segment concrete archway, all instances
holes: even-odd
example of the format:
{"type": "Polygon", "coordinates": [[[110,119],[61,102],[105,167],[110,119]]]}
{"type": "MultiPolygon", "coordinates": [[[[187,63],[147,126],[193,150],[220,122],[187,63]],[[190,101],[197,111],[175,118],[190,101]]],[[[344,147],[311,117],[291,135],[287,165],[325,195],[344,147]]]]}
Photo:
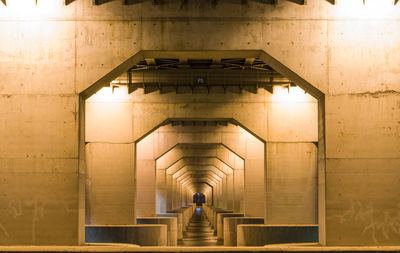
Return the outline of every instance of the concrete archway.
{"type": "MultiPolygon", "coordinates": [[[[139,207],[142,200],[149,204],[148,198],[157,194],[151,193],[151,188],[155,189],[147,179],[152,178],[156,176],[151,172],[153,167],[156,167],[156,172],[160,172],[160,166],[154,166],[153,162],[162,163],[163,160],[170,159],[170,163],[174,162],[180,158],[178,154],[170,152],[175,150],[177,141],[183,142],[179,145],[191,146],[190,141],[193,141],[196,145],[200,143],[210,143],[210,145],[216,145],[224,147],[207,155],[218,155],[221,151],[236,154],[236,159],[230,158],[234,164],[237,159],[245,159],[246,163],[244,172],[239,170],[235,173],[235,177],[246,178],[245,185],[243,207],[238,207],[235,209],[242,209],[250,215],[257,216],[264,216],[265,212],[264,201],[265,197],[264,193],[265,184],[264,180],[265,162],[265,143],[243,129],[242,124],[234,120],[230,120],[236,125],[208,129],[203,126],[195,127],[195,132],[184,132],[182,135],[181,128],[174,130],[175,127],[162,126],[159,128],[167,128],[168,135],[164,136],[162,131],[155,130],[144,138],[140,138],[137,148],[138,193],[141,196],[150,196],[139,200],[139,207]],[[158,147],[150,153],[153,156],[145,158],[146,162],[142,162],[142,157],[140,149],[150,151],[152,147],[158,147]],[[234,133],[243,137],[236,139],[230,140],[229,137],[234,133]],[[158,140],[168,143],[171,146],[166,146],[158,140]],[[141,192],[140,186],[144,188],[146,192],[141,192]],[[239,147],[242,143],[247,148],[239,147]],[[138,181],[144,181],[143,186],[138,181]],[[145,175],[142,171],[149,171],[145,175]],[[139,180],[142,175],[144,180],[139,180]],[[216,135],[212,133],[221,133],[216,135]],[[175,135],[171,134],[175,131],[175,135]],[[257,196],[258,193],[262,195],[257,196]],[[222,143],[223,145],[217,144],[222,143]]],[[[184,152],[183,156],[199,154],[205,155],[209,151],[204,148],[204,153],[194,149],[191,154],[186,153],[192,149],[184,148],[180,152],[184,152]]],[[[150,216],[154,211],[156,204],[154,203],[152,208],[146,205],[147,212],[142,211],[150,216]]],[[[235,203],[240,206],[241,201],[237,200],[235,203]]],[[[233,207],[233,202],[228,206],[233,207]]],[[[144,215],[140,211],[139,216],[144,215]]],[[[233,187],[233,182],[229,184],[233,187]]],[[[213,150],[209,147],[210,151],[213,150]]],[[[232,167],[238,167],[233,165],[232,167]]]]}
{"type": "MultiPolygon", "coordinates": [[[[148,57],[168,57],[172,56],[181,57],[186,57],[189,55],[201,58],[218,55],[220,57],[230,57],[237,56],[246,58],[250,56],[262,59],[276,70],[290,79],[294,83],[301,87],[318,100],[318,147],[318,178],[319,182],[318,193],[318,213],[320,229],[320,241],[324,245],[325,203],[325,193],[324,182],[325,174],[324,123],[324,94],[316,89],[310,84],[300,77],[295,73],[262,51],[256,50],[248,51],[217,51],[195,52],[170,52],[148,51],[142,51],[132,57],[95,83],[90,87],[81,93],[81,131],[81,141],[80,156],[82,161],[80,166],[81,170],[80,190],[81,194],[80,205],[82,210],[84,210],[85,202],[84,194],[85,184],[85,168],[84,158],[85,156],[85,124],[84,126],[85,99],[96,93],[100,88],[106,86],[124,72],[125,72],[136,62],[144,59],[148,57]]],[[[131,144],[138,140],[139,136],[144,136],[149,126],[156,125],[160,118],[165,118],[169,116],[162,113],[148,119],[147,125],[135,125],[132,135],[127,138],[132,140],[125,143],[127,149],[135,151],[131,144]]],[[[268,133],[264,132],[265,125],[258,122],[251,122],[248,126],[258,136],[267,140],[269,139],[268,133]]],[[[80,230],[82,233],[82,228],[84,224],[83,214],[81,211],[80,220],[80,230]]],[[[248,121],[248,115],[236,115],[240,120],[248,121]]],[[[244,111],[251,111],[252,106],[248,106],[244,111]]],[[[136,121],[131,124],[138,124],[136,121]]],[[[139,117],[145,117],[145,114],[139,117]]]]}

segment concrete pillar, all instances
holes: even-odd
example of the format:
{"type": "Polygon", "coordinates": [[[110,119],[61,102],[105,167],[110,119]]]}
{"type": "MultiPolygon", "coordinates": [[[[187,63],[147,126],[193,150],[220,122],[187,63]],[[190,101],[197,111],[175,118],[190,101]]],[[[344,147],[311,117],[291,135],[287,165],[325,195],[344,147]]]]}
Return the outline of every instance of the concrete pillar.
{"type": "Polygon", "coordinates": [[[318,224],[317,189],[317,147],[312,143],[270,143],[268,146],[268,157],[266,212],[265,211],[266,224],[318,224]]]}
{"type": "Polygon", "coordinates": [[[228,174],[227,177],[226,200],[227,202],[226,209],[230,210],[234,210],[234,190],[234,174],[232,173],[233,174],[228,174]]]}
{"type": "Polygon", "coordinates": [[[153,215],[156,213],[156,192],[155,194],[156,186],[156,164],[154,158],[154,146],[158,144],[157,139],[150,135],[137,143],[136,148],[136,197],[137,195],[136,203],[136,207],[137,217],[145,217],[153,215]]]}
{"type": "Polygon", "coordinates": [[[226,177],[222,179],[221,196],[222,197],[223,195],[222,202],[222,208],[227,209],[229,199],[228,182],[227,177],[226,177]]]}
{"type": "Polygon", "coordinates": [[[236,169],[235,168],[233,177],[234,177],[233,182],[234,200],[234,204],[232,209],[236,212],[243,212],[244,208],[243,206],[244,204],[244,170],[242,169],[236,169]]]}
{"type": "Polygon", "coordinates": [[[102,144],[90,143],[86,145],[87,163],[86,186],[86,223],[93,225],[112,225],[135,224],[135,189],[134,154],[135,148],[133,144],[102,144]]]}
{"type": "Polygon", "coordinates": [[[167,195],[166,206],[166,210],[172,210],[173,208],[173,179],[171,174],[166,174],[166,189],[167,195]]]}
{"type": "Polygon", "coordinates": [[[167,187],[167,182],[166,184],[167,177],[165,169],[157,169],[156,172],[156,178],[157,182],[156,191],[156,208],[157,213],[165,213],[167,210],[167,197],[168,191],[166,187],[167,187]]]}
{"type": "Polygon", "coordinates": [[[244,213],[249,216],[263,216],[265,213],[265,180],[264,176],[265,170],[265,151],[264,153],[265,148],[263,143],[253,136],[246,132],[246,155],[244,175],[244,213]]]}

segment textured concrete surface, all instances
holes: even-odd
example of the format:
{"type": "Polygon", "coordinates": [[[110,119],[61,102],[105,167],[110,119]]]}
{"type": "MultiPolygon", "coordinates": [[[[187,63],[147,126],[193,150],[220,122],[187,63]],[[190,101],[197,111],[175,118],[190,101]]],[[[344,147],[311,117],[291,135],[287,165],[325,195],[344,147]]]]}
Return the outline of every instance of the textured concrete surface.
{"type": "Polygon", "coordinates": [[[135,244],[143,246],[168,246],[168,232],[167,225],[155,224],[141,224],[139,225],[88,225],[85,227],[86,241],[88,243],[120,243],[135,244]]]}
{"type": "Polygon", "coordinates": [[[318,243],[318,225],[274,225],[252,224],[241,224],[237,226],[237,246],[260,246],[269,244],[290,243],[318,243]]]}
{"type": "Polygon", "coordinates": [[[224,238],[224,226],[225,218],[232,217],[244,217],[244,214],[242,213],[221,213],[217,214],[217,239],[219,240],[223,240],[224,238]]]}
{"type": "Polygon", "coordinates": [[[183,235],[184,226],[185,226],[183,222],[183,218],[181,213],[157,213],[156,216],[159,217],[175,217],[177,220],[177,239],[180,240],[182,239],[183,235]]]}
{"type": "MultiPolygon", "coordinates": [[[[394,245],[399,243],[398,210],[400,181],[396,180],[399,174],[400,112],[400,52],[398,48],[400,37],[399,5],[385,0],[374,6],[372,1],[364,6],[360,0],[339,1],[335,7],[326,1],[310,0],[304,6],[282,0],[277,6],[265,5],[252,1],[244,6],[222,1],[214,7],[206,1],[189,1],[188,5],[181,7],[179,2],[156,7],[149,2],[124,7],[119,0],[95,7],[91,1],[77,0],[65,7],[62,0],[43,0],[24,9],[10,3],[8,7],[0,6],[0,38],[0,54],[1,58],[0,101],[0,166],[1,170],[0,199],[0,245],[39,245],[48,244],[75,245],[79,243],[78,227],[83,227],[84,223],[79,215],[85,208],[78,200],[84,197],[84,188],[79,191],[79,180],[85,173],[85,166],[79,166],[78,140],[79,112],[78,94],[141,49],[182,50],[263,49],[291,69],[325,94],[326,150],[326,217],[320,217],[320,222],[326,221],[326,242],[330,245],[394,245]]],[[[248,126],[261,136],[266,136],[267,123],[250,122],[248,126]]],[[[133,134],[125,133],[123,137],[140,136],[147,131],[147,126],[138,126],[133,134]]],[[[168,115],[154,112],[152,125],[156,125],[168,115]]],[[[169,108],[179,111],[185,103],[169,108]]],[[[295,137],[299,130],[289,134],[295,137]]],[[[114,130],[122,125],[114,124],[114,130]]],[[[214,113],[212,118],[222,114],[214,113]]],[[[140,119],[133,123],[139,125],[140,119]]]]}
{"type": "Polygon", "coordinates": [[[167,245],[170,246],[177,246],[178,234],[178,227],[177,218],[175,217],[137,217],[136,220],[137,224],[163,224],[167,225],[167,235],[168,241],[167,245]]]}
{"type": "Polygon", "coordinates": [[[224,246],[237,246],[237,225],[242,224],[264,224],[264,218],[262,217],[227,217],[224,221],[224,228],[223,226],[224,231],[223,240],[224,246]]]}
{"type": "Polygon", "coordinates": [[[400,247],[396,246],[324,246],[309,246],[300,244],[296,245],[280,244],[255,247],[183,247],[152,247],[148,246],[138,247],[137,245],[117,244],[111,244],[101,245],[92,244],[89,246],[3,246],[0,248],[0,252],[178,252],[176,251],[183,252],[400,252],[400,247]]]}
{"type": "Polygon", "coordinates": [[[317,201],[317,147],[312,143],[300,143],[269,143],[267,147],[268,152],[267,179],[266,187],[267,187],[266,211],[265,215],[266,219],[266,224],[318,224],[317,201]]]}

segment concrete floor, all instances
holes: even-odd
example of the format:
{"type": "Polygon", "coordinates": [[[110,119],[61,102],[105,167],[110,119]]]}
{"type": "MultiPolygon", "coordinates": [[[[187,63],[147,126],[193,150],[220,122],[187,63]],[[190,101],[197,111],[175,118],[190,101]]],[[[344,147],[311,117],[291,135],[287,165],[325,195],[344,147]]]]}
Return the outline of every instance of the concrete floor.
{"type": "MultiPolygon", "coordinates": [[[[225,59],[236,58],[235,52],[243,50],[249,60],[262,54],[249,55],[247,51],[260,50],[267,53],[269,61],[278,62],[283,75],[290,73],[312,90],[323,93],[317,114],[323,118],[318,128],[327,132],[323,137],[301,141],[327,141],[319,144],[322,155],[313,161],[322,161],[319,167],[318,198],[317,216],[321,230],[321,242],[330,245],[395,245],[400,243],[400,193],[400,68],[400,4],[393,5],[393,0],[354,0],[342,0],[333,5],[331,0],[309,0],[306,5],[296,4],[299,0],[281,1],[276,5],[264,4],[260,1],[207,0],[195,1],[167,1],[159,6],[148,0],[125,6],[121,1],[97,1],[105,3],[97,6],[94,1],[76,0],[67,5],[64,0],[22,1],[4,1],[7,6],[0,2],[0,119],[0,245],[80,245],[84,242],[85,210],[111,210],[113,202],[126,203],[126,208],[119,208],[120,224],[132,224],[135,218],[135,193],[134,171],[134,142],[145,133],[167,118],[234,118],[277,148],[264,149],[277,154],[267,164],[275,182],[281,177],[277,168],[282,168],[280,150],[291,150],[277,134],[289,137],[293,142],[312,129],[308,121],[288,105],[278,106],[271,102],[257,108],[250,94],[244,93],[247,98],[225,94],[220,105],[205,99],[186,102],[191,96],[174,94],[177,99],[173,105],[156,103],[147,103],[156,93],[137,96],[135,106],[122,103],[120,118],[115,113],[116,104],[108,103],[96,114],[109,124],[93,124],[94,128],[105,135],[90,139],[86,136],[84,123],[90,108],[85,108],[83,96],[96,90],[93,85],[103,85],[132,66],[134,54],[139,59],[162,57],[176,59],[179,50],[182,59],[206,59],[206,51],[225,59]],[[120,168],[119,172],[95,159],[85,161],[85,141],[89,141],[88,150],[94,154],[107,154],[128,165],[123,167],[111,160],[109,164],[120,168]],[[85,193],[101,193],[102,189],[114,189],[116,194],[97,199],[100,204],[110,199],[109,209],[100,207],[85,193]],[[92,181],[91,166],[104,165],[104,182],[92,181]],[[106,134],[120,138],[110,144],[106,134]],[[89,181],[95,190],[89,192],[84,186],[89,181]],[[134,111],[142,113],[133,118],[128,114],[134,111]],[[280,121],[282,113],[292,116],[280,121]],[[208,111],[206,103],[214,108],[208,111]]],[[[267,184],[265,200],[274,196],[268,188],[277,184],[267,184]]],[[[90,219],[113,217],[100,212],[101,216],[93,213],[90,219]]],[[[281,203],[273,209],[275,213],[288,207],[281,203]]],[[[64,251],[70,247],[49,248],[64,251]]],[[[10,248],[26,251],[36,248],[10,248]]],[[[249,208],[250,212],[263,209],[249,208]]],[[[76,251],[87,250],[77,246],[76,251]]],[[[148,188],[157,189],[148,183],[148,188]]]]}
{"type": "Polygon", "coordinates": [[[218,246],[217,238],[214,234],[214,230],[212,229],[211,224],[208,218],[202,210],[201,208],[198,208],[192,217],[188,226],[187,227],[187,231],[184,232],[183,239],[180,244],[180,246],[218,246]]]}
{"type": "Polygon", "coordinates": [[[225,247],[221,246],[211,247],[140,247],[135,245],[117,244],[110,244],[105,246],[101,245],[75,246],[6,246],[0,247],[0,252],[400,252],[400,246],[379,246],[363,247],[355,246],[351,247],[347,246],[324,247],[318,246],[278,245],[259,247],[225,247]]]}

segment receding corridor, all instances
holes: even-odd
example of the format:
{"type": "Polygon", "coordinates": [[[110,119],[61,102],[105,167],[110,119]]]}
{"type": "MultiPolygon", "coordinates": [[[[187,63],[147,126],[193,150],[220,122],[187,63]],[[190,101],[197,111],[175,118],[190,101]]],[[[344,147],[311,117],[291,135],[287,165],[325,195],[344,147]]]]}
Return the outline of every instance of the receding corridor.
{"type": "Polygon", "coordinates": [[[132,65],[112,81],[109,87],[98,87],[85,102],[85,138],[82,142],[86,155],[85,207],[86,243],[129,243],[148,246],[263,246],[267,244],[319,242],[318,202],[318,156],[322,154],[319,145],[319,120],[317,94],[293,83],[290,78],[281,74],[263,60],[269,58],[262,54],[257,58],[243,57],[250,52],[227,52],[213,53],[189,52],[175,53],[171,57],[159,58],[131,59],[132,65]]]}
{"type": "Polygon", "coordinates": [[[0,0],[0,252],[55,251],[98,252],[182,252],[341,251],[400,251],[400,0],[0,0]]]}
{"type": "Polygon", "coordinates": [[[214,233],[214,231],[209,220],[203,211],[201,207],[197,207],[190,221],[186,231],[184,233],[182,242],[179,244],[182,246],[217,246],[217,237],[214,233]]]}

